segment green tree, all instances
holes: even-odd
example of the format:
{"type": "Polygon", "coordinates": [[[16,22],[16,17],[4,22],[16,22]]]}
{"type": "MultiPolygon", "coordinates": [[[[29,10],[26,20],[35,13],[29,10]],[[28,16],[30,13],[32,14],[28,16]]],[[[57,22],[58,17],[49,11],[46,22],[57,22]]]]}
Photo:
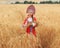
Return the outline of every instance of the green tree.
{"type": "Polygon", "coordinates": [[[24,1],[24,4],[28,4],[28,1],[24,1]]]}
{"type": "Polygon", "coordinates": [[[50,4],[54,3],[50,0],[51,1],[43,1],[39,3],[43,4],[50,4]]]}
{"type": "Polygon", "coordinates": [[[18,1],[16,1],[15,4],[20,4],[20,2],[18,1]]]}
{"type": "Polygon", "coordinates": [[[32,1],[29,1],[28,4],[33,4],[32,1]]]}

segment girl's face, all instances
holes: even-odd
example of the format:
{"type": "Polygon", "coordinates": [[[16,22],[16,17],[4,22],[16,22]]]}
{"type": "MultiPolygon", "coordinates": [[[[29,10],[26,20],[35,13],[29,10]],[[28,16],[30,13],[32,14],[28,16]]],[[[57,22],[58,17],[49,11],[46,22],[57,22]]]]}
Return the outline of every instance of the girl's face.
{"type": "Polygon", "coordinates": [[[28,12],[29,17],[31,17],[33,14],[33,12],[28,12]]]}

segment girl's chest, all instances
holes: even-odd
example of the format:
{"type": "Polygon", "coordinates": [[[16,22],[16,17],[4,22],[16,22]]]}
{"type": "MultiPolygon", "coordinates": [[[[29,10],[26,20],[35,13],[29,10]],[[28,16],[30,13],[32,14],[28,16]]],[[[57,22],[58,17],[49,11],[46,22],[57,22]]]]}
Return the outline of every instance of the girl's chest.
{"type": "Polygon", "coordinates": [[[31,17],[27,19],[27,22],[33,22],[33,19],[31,17]]]}

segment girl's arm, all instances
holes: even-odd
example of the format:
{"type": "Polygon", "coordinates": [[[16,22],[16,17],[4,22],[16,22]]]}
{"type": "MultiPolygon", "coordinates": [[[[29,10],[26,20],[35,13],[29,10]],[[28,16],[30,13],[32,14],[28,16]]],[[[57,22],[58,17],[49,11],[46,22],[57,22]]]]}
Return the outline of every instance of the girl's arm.
{"type": "Polygon", "coordinates": [[[34,16],[34,22],[32,23],[33,27],[37,27],[38,25],[37,20],[34,16]]]}
{"type": "Polygon", "coordinates": [[[23,27],[26,27],[27,25],[27,18],[26,18],[23,23],[23,27]]]}

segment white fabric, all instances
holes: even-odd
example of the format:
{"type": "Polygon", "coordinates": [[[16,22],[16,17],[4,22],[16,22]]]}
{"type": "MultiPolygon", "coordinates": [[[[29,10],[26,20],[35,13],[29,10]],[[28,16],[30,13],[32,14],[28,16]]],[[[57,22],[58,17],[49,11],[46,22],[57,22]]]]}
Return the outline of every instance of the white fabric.
{"type": "Polygon", "coordinates": [[[32,18],[30,18],[32,17],[28,18],[25,24],[23,24],[24,27],[27,26],[27,22],[32,22],[32,18]]]}
{"type": "Polygon", "coordinates": [[[32,22],[33,21],[31,17],[27,19],[28,22],[32,22]]]}
{"type": "Polygon", "coordinates": [[[31,17],[30,18],[29,17],[24,25],[23,24],[24,27],[27,26],[27,22],[32,22],[32,25],[35,26],[37,24],[35,23],[34,23],[31,17]]]}
{"type": "Polygon", "coordinates": [[[37,25],[35,24],[37,23],[32,23],[33,26],[37,25]]]}

